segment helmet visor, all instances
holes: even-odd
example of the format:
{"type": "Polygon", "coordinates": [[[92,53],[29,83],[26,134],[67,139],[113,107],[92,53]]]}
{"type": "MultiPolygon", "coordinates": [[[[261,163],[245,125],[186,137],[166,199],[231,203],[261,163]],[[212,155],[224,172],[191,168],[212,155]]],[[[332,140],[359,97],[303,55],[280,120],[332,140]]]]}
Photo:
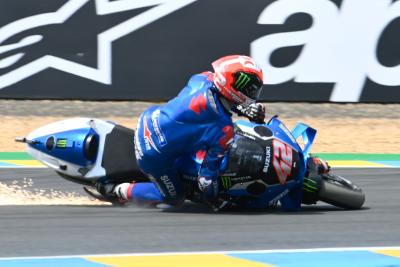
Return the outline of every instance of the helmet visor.
{"type": "Polygon", "coordinates": [[[258,100],[262,87],[263,83],[262,82],[256,75],[243,72],[238,72],[234,74],[235,80],[233,86],[236,90],[242,93],[248,97],[254,100],[258,100]]]}

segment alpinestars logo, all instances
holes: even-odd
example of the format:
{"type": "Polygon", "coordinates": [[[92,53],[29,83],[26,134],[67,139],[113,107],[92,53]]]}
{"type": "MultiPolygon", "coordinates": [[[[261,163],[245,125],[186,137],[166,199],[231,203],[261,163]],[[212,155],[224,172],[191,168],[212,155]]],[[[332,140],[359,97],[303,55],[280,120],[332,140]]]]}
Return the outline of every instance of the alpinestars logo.
{"type": "MultiPolygon", "coordinates": [[[[196,0],[88,0],[69,0],[57,10],[54,12],[44,13],[23,18],[5,25],[0,28],[0,89],[7,87],[47,69],[52,68],[101,83],[106,84],[112,84],[112,48],[113,42],[161,18],[196,1],[196,0]],[[30,58],[26,51],[31,47],[44,41],[46,36],[34,33],[36,29],[48,26],[61,25],[67,22],[86,5],[93,2],[95,6],[95,16],[100,17],[134,10],[142,8],[148,8],[143,12],[135,15],[122,22],[107,29],[97,35],[97,66],[94,67],[79,63],[71,57],[70,59],[53,55],[51,50],[37,58],[30,58]]],[[[59,36],[64,33],[58,32],[59,36]]]]}

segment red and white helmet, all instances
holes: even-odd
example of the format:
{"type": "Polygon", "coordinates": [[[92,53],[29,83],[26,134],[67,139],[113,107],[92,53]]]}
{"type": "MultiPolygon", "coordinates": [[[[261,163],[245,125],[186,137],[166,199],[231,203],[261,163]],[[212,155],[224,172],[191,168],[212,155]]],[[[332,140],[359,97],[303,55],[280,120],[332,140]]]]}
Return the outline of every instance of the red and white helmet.
{"type": "Polygon", "coordinates": [[[224,98],[237,105],[247,106],[252,103],[253,103],[258,99],[263,83],[263,77],[262,70],[258,67],[253,59],[247,56],[237,55],[231,55],[220,58],[212,63],[215,75],[214,76],[214,83],[216,86],[218,91],[224,98]]]}

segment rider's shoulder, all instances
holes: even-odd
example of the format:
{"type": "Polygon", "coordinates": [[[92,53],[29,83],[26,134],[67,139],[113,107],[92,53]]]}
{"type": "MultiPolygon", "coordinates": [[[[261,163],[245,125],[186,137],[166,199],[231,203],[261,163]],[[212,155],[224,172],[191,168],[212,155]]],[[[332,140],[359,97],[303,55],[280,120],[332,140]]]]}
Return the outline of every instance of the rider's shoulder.
{"type": "Polygon", "coordinates": [[[208,88],[212,86],[213,84],[213,73],[209,72],[205,72],[201,73],[192,75],[187,84],[190,87],[194,89],[208,88]]]}

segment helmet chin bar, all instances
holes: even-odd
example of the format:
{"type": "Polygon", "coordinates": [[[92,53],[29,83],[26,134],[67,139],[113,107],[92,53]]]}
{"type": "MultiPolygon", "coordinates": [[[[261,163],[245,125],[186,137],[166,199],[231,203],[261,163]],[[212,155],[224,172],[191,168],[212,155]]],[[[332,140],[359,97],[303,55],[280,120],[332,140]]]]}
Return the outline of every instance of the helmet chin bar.
{"type": "Polygon", "coordinates": [[[247,96],[240,92],[237,92],[245,99],[242,103],[237,105],[237,107],[239,110],[242,109],[246,109],[252,104],[256,102],[257,101],[247,96]]]}

